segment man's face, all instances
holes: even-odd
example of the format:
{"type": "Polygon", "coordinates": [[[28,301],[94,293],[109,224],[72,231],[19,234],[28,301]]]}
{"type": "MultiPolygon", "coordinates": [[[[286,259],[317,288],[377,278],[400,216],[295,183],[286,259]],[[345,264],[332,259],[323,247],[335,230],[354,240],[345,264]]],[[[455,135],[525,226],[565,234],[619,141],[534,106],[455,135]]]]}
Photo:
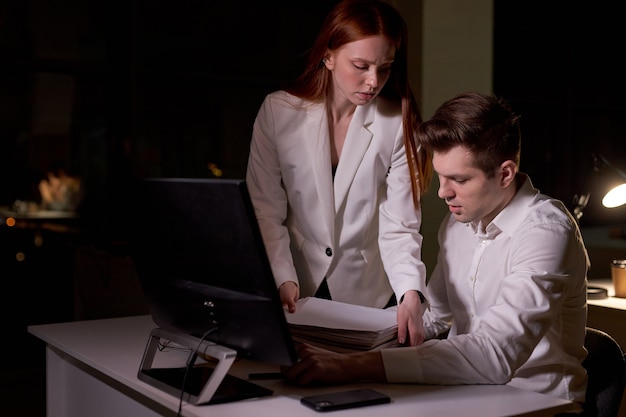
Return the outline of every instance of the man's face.
{"type": "Polygon", "coordinates": [[[450,211],[457,221],[465,223],[471,222],[475,224],[482,220],[483,227],[487,225],[508,202],[507,197],[500,181],[501,174],[499,168],[493,178],[488,178],[484,172],[472,165],[473,158],[469,150],[461,146],[457,146],[446,152],[433,152],[433,165],[440,182],[438,196],[446,201],[450,211]]]}

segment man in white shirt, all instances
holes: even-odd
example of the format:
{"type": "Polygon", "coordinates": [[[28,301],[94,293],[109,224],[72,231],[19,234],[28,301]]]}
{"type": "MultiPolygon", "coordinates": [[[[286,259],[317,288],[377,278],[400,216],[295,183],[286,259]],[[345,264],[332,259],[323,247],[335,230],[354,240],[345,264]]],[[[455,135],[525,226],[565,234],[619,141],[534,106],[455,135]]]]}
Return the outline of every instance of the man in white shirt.
{"type": "Polygon", "coordinates": [[[576,221],[561,202],[539,193],[526,175],[520,172],[520,133],[517,116],[503,100],[493,96],[476,93],[465,93],[445,102],[430,119],[419,126],[417,137],[420,145],[432,153],[434,167],[439,179],[438,196],[446,201],[450,212],[441,224],[438,237],[440,248],[437,264],[430,278],[426,293],[430,306],[423,317],[427,341],[417,347],[402,347],[340,355],[303,344],[298,348],[302,361],[284,371],[286,378],[298,384],[348,382],[358,380],[385,381],[395,383],[456,384],[505,384],[583,403],[588,379],[581,363],[587,354],[584,345],[586,318],[586,277],[589,261],[576,221]]]}

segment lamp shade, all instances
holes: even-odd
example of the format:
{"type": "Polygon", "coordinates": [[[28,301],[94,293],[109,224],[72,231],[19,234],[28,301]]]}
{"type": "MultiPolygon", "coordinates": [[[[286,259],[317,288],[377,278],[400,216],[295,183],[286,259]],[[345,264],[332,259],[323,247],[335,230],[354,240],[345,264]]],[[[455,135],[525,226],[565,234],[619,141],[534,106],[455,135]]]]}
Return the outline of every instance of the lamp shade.
{"type": "Polygon", "coordinates": [[[603,206],[609,208],[614,208],[626,204],[626,183],[622,183],[622,184],[615,187],[608,191],[603,198],[602,201],[603,206]]]}

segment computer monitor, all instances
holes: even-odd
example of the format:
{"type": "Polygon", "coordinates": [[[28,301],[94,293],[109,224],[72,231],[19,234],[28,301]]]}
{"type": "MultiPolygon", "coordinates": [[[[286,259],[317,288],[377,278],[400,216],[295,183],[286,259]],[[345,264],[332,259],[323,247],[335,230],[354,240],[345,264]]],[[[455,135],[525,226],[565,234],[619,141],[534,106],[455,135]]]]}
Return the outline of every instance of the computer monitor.
{"type": "Polygon", "coordinates": [[[137,273],[153,320],[158,327],[151,333],[138,374],[139,379],[172,393],[186,395],[186,401],[195,404],[224,402],[272,394],[269,390],[227,373],[235,357],[283,365],[295,363],[297,356],[245,182],[240,179],[151,178],[137,181],[134,196],[130,244],[137,273]],[[162,369],[152,367],[160,339],[173,340],[194,349],[201,347],[203,352],[219,360],[216,368],[195,367],[187,385],[181,386],[189,369],[162,369]]]}

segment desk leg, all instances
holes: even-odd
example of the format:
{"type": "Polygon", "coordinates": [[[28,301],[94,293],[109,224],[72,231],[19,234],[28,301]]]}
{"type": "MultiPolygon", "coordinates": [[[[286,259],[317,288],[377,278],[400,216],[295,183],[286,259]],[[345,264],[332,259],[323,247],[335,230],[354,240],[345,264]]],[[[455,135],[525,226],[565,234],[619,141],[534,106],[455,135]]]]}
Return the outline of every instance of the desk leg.
{"type": "Polygon", "coordinates": [[[67,385],[63,382],[66,380],[65,369],[68,364],[54,351],[47,347],[46,350],[46,401],[47,417],[56,417],[69,416],[66,402],[69,395],[66,395],[67,385]]]}
{"type": "Polygon", "coordinates": [[[156,406],[153,408],[117,389],[104,378],[99,377],[98,372],[91,373],[78,367],[62,354],[52,348],[46,347],[46,387],[47,417],[101,417],[122,416],[145,417],[172,416],[177,414],[170,410],[156,406]]]}

